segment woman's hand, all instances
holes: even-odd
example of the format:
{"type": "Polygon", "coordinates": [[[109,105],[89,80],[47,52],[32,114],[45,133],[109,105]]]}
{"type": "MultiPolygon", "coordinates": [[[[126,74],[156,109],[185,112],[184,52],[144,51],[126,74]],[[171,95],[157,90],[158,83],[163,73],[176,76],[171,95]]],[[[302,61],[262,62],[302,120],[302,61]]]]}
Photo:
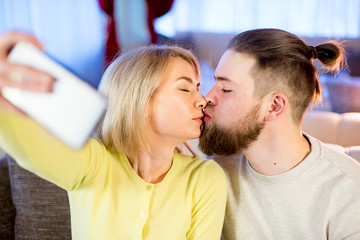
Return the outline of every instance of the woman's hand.
{"type": "Polygon", "coordinates": [[[0,108],[20,113],[22,112],[1,96],[1,91],[4,86],[13,87],[26,90],[44,92],[51,92],[54,80],[50,75],[23,65],[9,63],[7,60],[7,56],[16,43],[21,41],[25,41],[30,42],[41,49],[44,47],[36,39],[29,35],[22,33],[17,33],[13,32],[11,33],[7,33],[0,35],[0,108]]]}

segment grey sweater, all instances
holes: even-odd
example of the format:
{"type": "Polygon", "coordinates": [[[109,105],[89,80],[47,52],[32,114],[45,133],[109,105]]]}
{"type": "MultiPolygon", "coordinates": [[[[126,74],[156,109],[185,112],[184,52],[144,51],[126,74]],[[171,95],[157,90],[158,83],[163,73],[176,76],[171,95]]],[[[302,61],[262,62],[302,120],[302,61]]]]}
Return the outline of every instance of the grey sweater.
{"type": "Polygon", "coordinates": [[[224,226],[223,235],[226,240],[237,240],[241,239],[252,240],[317,240],[328,239],[335,240],[342,239],[360,240],[360,164],[353,159],[328,147],[312,137],[308,137],[311,144],[311,152],[298,166],[287,172],[272,176],[262,175],[253,169],[244,155],[235,155],[231,157],[216,157],[216,161],[224,168],[229,181],[228,201],[224,226]]]}

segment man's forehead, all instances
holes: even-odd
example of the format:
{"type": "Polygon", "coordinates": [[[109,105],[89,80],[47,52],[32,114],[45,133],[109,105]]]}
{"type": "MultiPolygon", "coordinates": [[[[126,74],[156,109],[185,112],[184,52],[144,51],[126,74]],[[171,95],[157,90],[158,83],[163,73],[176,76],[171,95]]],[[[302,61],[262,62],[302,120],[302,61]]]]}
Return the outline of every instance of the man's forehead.
{"type": "Polygon", "coordinates": [[[230,49],[225,51],[225,52],[221,58],[217,67],[215,71],[215,79],[219,81],[232,82],[236,83],[238,78],[243,78],[247,75],[249,77],[252,69],[255,63],[255,59],[245,54],[237,52],[231,49],[230,49]]]}
{"type": "Polygon", "coordinates": [[[219,62],[218,67],[223,67],[228,65],[232,65],[239,66],[240,64],[242,65],[246,65],[251,66],[255,64],[255,58],[246,53],[238,52],[232,49],[229,49],[225,51],[221,58],[219,62]]]}

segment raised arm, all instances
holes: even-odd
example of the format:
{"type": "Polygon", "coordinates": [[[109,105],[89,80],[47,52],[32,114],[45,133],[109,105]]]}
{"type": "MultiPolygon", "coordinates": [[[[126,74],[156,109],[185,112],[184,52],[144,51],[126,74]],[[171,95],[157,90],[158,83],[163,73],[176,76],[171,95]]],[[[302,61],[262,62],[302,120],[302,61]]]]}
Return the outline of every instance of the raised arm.
{"type": "MultiPolygon", "coordinates": [[[[96,168],[96,159],[99,159],[98,154],[102,154],[102,144],[95,140],[90,141],[83,149],[76,151],[71,149],[50,134],[33,120],[28,117],[6,100],[0,95],[0,146],[18,162],[21,166],[30,171],[69,190],[76,188],[79,183],[86,181],[86,178],[92,175],[96,168]]],[[[28,35],[20,33],[7,33],[0,36],[0,94],[3,87],[6,86],[35,91],[46,92],[51,91],[54,79],[47,74],[28,67],[10,63],[7,60],[7,55],[15,44],[20,41],[28,41],[42,49],[41,44],[35,39],[28,35]]]]}

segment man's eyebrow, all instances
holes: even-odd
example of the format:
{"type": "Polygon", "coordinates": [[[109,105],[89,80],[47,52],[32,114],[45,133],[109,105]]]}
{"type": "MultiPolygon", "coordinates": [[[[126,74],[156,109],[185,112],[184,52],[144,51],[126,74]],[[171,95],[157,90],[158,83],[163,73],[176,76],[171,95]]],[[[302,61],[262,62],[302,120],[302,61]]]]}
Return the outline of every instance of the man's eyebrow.
{"type": "MultiPolygon", "coordinates": [[[[182,76],[176,79],[177,80],[185,80],[190,83],[193,84],[194,82],[194,80],[190,78],[185,76],[182,76]]],[[[198,82],[196,86],[199,87],[200,86],[200,82],[198,82]]]]}
{"type": "Polygon", "coordinates": [[[214,76],[214,79],[217,81],[227,81],[231,82],[231,80],[230,79],[226,77],[218,76],[219,77],[214,76]]]}

